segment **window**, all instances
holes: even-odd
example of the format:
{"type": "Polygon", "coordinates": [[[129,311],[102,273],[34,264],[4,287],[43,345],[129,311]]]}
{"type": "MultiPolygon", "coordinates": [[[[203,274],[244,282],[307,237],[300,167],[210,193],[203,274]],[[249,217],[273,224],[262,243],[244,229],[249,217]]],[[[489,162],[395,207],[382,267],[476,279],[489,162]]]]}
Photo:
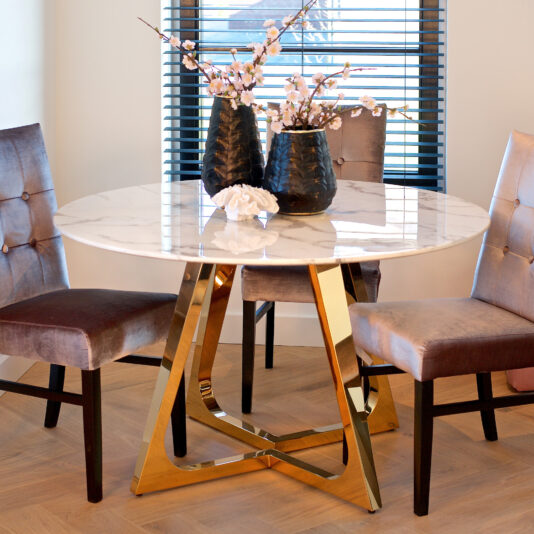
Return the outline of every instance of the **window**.
{"type": "MultiPolygon", "coordinates": [[[[346,62],[369,69],[355,73],[348,81],[340,80],[339,84],[345,94],[345,104],[355,103],[363,94],[369,94],[390,107],[409,105],[413,122],[402,118],[388,119],[384,182],[440,190],[444,189],[444,16],[443,0],[320,0],[309,14],[313,29],[288,31],[282,39],[283,51],[280,56],[270,59],[265,68],[266,82],[264,87],[256,89],[257,97],[265,102],[281,100],[285,94],[283,87],[286,77],[297,70],[309,76],[318,71],[326,73],[341,69],[346,62]]],[[[163,31],[197,42],[202,59],[212,58],[217,64],[231,63],[230,48],[236,48],[246,54],[248,43],[264,40],[263,22],[269,18],[277,19],[278,24],[284,16],[295,13],[305,2],[297,0],[163,0],[163,31]]],[[[178,53],[164,44],[163,60],[164,66],[164,173],[167,180],[191,179],[200,177],[204,141],[207,133],[211,100],[203,87],[198,73],[189,71],[181,65],[178,53]]],[[[265,136],[265,118],[259,117],[260,135],[265,136]]]]}

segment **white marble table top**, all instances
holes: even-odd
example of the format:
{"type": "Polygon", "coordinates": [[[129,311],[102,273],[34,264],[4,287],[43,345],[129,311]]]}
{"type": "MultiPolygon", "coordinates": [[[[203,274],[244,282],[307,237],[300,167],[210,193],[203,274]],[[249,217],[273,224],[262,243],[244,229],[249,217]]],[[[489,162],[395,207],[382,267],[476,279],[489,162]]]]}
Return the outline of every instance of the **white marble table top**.
{"type": "Polygon", "coordinates": [[[482,233],[489,225],[489,217],[482,208],[452,196],[407,187],[351,181],[339,181],[337,196],[324,214],[310,216],[290,216],[261,214],[259,218],[243,222],[226,221],[225,211],[217,209],[203,189],[200,181],[192,181],[129,187],[88,196],[69,203],[58,210],[54,221],[64,235],[92,246],[128,254],[181,261],[229,264],[270,265],[327,264],[409,256],[445,248],[468,240],[482,233]]]}

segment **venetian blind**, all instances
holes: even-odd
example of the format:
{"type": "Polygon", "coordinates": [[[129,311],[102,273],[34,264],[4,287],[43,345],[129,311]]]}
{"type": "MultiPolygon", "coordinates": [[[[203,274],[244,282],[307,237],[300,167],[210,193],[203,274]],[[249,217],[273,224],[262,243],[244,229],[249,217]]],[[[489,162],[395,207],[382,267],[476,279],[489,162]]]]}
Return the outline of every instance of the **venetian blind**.
{"type": "MultiPolygon", "coordinates": [[[[444,67],[445,11],[442,6],[443,0],[319,0],[308,16],[313,28],[288,31],[282,38],[283,51],[279,57],[270,58],[264,69],[266,82],[264,86],[256,89],[257,99],[264,102],[283,101],[285,78],[296,71],[311,77],[316,72],[330,73],[341,69],[346,62],[370,69],[353,74],[349,80],[338,80],[345,95],[344,105],[355,103],[362,96],[368,94],[392,107],[408,104],[413,122],[400,117],[388,120],[384,180],[388,183],[408,185],[444,191],[444,67]]],[[[218,65],[230,64],[230,48],[237,48],[243,61],[250,57],[248,43],[263,41],[265,33],[263,24],[266,19],[275,19],[279,28],[283,18],[298,11],[305,4],[302,0],[162,0],[162,32],[196,42],[202,59],[211,59],[218,65]]],[[[164,175],[168,181],[200,178],[203,149],[208,127],[212,99],[207,94],[199,74],[188,70],[181,64],[179,53],[163,43],[163,127],[164,175]]],[[[260,135],[265,138],[265,118],[259,116],[260,135]]]]}

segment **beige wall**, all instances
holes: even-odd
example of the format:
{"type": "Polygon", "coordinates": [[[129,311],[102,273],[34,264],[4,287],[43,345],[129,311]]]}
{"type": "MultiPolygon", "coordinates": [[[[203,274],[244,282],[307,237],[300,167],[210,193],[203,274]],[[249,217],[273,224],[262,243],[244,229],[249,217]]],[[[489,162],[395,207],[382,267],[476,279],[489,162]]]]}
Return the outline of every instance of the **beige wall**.
{"type": "MultiPolygon", "coordinates": [[[[160,88],[159,47],[157,39],[136,20],[137,15],[159,21],[159,0],[55,0],[55,21],[45,21],[45,29],[55,28],[54,51],[47,60],[56,70],[44,69],[35,89],[42,88],[46,104],[43,113],[47,129],[54,127],[54,136],[46,135],[53,153],[53,168],[60,204],[87,194],[107,189],[160,180],[160,88]],[[50,71],[53,75],[54,95],[47,93],[50,71]]],[[[530,105],[534,86],[534,71],[532,57],[534,38],[530,28],[534,15],[534,2],[530,0],[510,0],[505,3],[495,0],[448,0],[448,192],[475,202],[487,208],[509,131],[514,128],[534,133],[534,107],[530,105]]],[[[411,259],[383,262],[382,300],[468,295],[479,245],[478,241],[449,250],[411,259]]],[[[175,291],[180,267],[172,263],[133,258],[96,250],[69,242],[67,246],[72,286],[95,286],[175,291]]],[[[284,343],[320,343],[319,330],[306,328],[307,321],[314,321],[312,308],[289,305],[279,309],[279,315],[288,317],[279,323],[277,341],[284,343]],[[298,334],[306,330],[306,338],[298,334]]],[[[231,305],[225,340],[239,340],[239,296],[236,291],[231,305]]],[[[52,0],[0,0],[0,10],[15,10],[15,6],[53,4],[52,0]]],[[[25,121],[21,93],[13,89],[11,95],[17,102],[11,113],[13,123],[25,121]]],[[[44,33],[41,25],[34,30],[32,39],[44,33]]],[[[23,72],[17,68],[20,83],[24,85],[23,72]]],[[[26,20],[17,9],[17,17],[26,20]]]]}
{"type": "MultiPolygon", "coordinates": [[[[54,151],[54,111],[51,96],[53,89],[53,70],[54,55],[50,48],[50,35],[53,30],[54,18],[54,3],[43,0],[0,0],[0,129],[38,122],[42,122],[51,157],[54,151]]],[[[15,379],[26,370],[30,362],[17,358],[8,359],[0,354],[0,378],[15,379]]]]}

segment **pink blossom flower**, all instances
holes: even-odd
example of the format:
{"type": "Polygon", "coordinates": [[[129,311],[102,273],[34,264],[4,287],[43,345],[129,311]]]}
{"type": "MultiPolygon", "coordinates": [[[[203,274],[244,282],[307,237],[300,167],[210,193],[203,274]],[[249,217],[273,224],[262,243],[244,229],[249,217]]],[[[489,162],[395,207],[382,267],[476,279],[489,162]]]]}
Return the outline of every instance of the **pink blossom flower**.
{"type": "Polygon", "coordinates": [[[274,26],[273,26],[269,28],[267,32],[267,37],[271,40],[273,40],[277,38],[279,34],[279,30],[274,26]]]}
{"type": "Polygon", "coordinates": [[[236,48],[232,48],[230,51],[232,55],[236,55],[237,54],[237,50],[236,48]]]}
{"type": "Polygon", "coordinates": [[[271,19],[269,19],[264,22],[263,26],[266,27],[274,26],[276,24],[275,20],[271,19]]]}
{"type": "Polygon", "coordinates": [[[182,61],[185,67],[190,70],[194,70],[197,69],[197,65],[192,56],[190,55],[184,55],[182,61]]]}
{"type": "Polygon", "coordinates": [[[254,102],[255,98],[253,92],[249,90],[246,90],[241,93],[241,101],[245,106],[250,107],[250,105],[254,102]]]}
{"type": "Polygon", "coordinates": [[[372,111],[373,111],[376,106],[376,102],[374,98],[373,98],[369,96],[365,95],[360,98],[360,103],[366,108],[372,111]]]}
{"type": "Polygon", "coordinates": [[[279,41],[275,41],[267,47],[267,54],[270,56],[275,56],[279,55],[282,50],[282,47],[279,41]]]}
{"type": "Polygon", "coordinates": [[[290,91],[287,95],[287,101],[291,103],[297,103],[299,100],[299,93],[295,91],[290,91]]]}
{"type": "Polygon", "coordinates": [[[238,105],[236,100],[237,99],[233,98],[231,100],[231,107],[235,110],[239,109],[238,108],[238,105]]]}
{"type": "Polygon", "coordinates": [[[241,79],[244,86],[246,87],[251,86],[254,80],[251,74],[247,73],[246,73],[244,74],[243,74],[241,79]]]}
{"type": "Polygon", "coordinates": [[[353,109],[351,113],[351,117],[356,117],[360,116],[363,110],[362,106],[357,108],[353,109]]]}
{"type": "Polygon", "coordinates": [[[242,71],[242,64],[241,62],[236,60],[237,61],[233,61],[230,66],[232,71],[233,72],[237,74],[241,69],[242,71]]]}
{"type": "Polygon", "coordinates": [[[182,43],[182,44],[185,49],[190,51],[194,50],[195,46],[195,43],[189,40],[187,40],[182,43]]]}
{"type": "Polygon", "coordinates": [[[263,74],[256,74],[256,76],[255,77],[257,86],[263,86],[265,81],[264,78],[263,74]]]}
{"type": "Polygon", "coordinates": [[[343,93],[339,93],[338,95],[338,99],[340,100],[344,100],[345,96],[345,94],[343,93]]]}
{"type": "Polygon", "coordinates": [[[283,26],[289,26],[293,18],[292,16],[285,16],[282,22],[283,26]]]}
{"type": "Polygon", "coordinates": [[[318,85],[320,83],[325,79],[325,75],[320,72],[318,72],[312,76],[312,80],[314,84],[318,85]]]}
{"type": "Polygon", "coordinates": [[[283,128],[283,124],[280,122],[271,122],[270,126],[273,133],[280,134],[283,128]]]}
{"type": "Polygon", "coordinates": [[[380,117],[382,114],[383,108],[381,107],[377,107],[372,111],[372,115],[375,117],[380,117]]]}
{"type": "Polygon", "coordinates": [[[341,117],[337,116],[329,123],[329,127],[334,130],[338,130],[341,126],[342,125],[342,121],[341,117]]]}
{"type": "Polygon", "coordinates": [[[337,80],[336,80],[332,78],[328,80],[327,79],[326,85],[328,88],[329,89],[336,89],[337,87],[337,80]]]}
{"type": "Polygon", "coordinates": [[[210,83],[209,87],[209,91],[213,94],[218,94],[223,92],[225,88],[225,85],[222,79],[218,78],[214,78],[210,83]]]}
{"type": "Polygon", "coordinates": [[[273,120],[277,120],[279,115],[278,110],[270,108],[267,108],[266,112],[265,112],[267,117],[273,119],[273,120]]]}
{"type": "Polygon", "coordinates": [[[345,68],[342,76],[344,80],[346,80],[350,78],[350,68],[345,68]]]}
{"type": "Polygon", "coordinates": [[[177,37],[173,36],[171,36],[168,42],[173,46],[179,48],[181,44],[181,42],[177,37]]]}

